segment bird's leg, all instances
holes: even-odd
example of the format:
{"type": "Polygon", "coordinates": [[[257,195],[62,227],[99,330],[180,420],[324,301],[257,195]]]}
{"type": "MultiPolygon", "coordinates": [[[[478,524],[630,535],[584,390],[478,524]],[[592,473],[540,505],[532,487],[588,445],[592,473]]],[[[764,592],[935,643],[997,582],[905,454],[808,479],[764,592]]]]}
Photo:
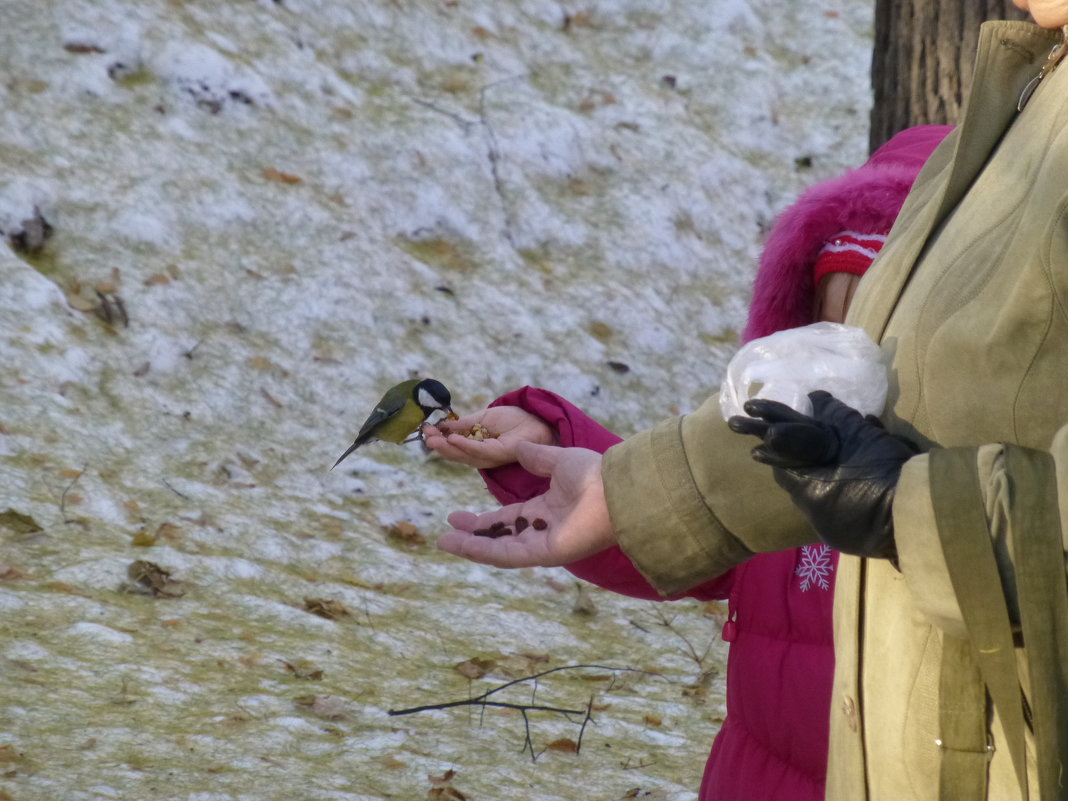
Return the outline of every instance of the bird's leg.
{"type": "Polygon", "coordinates": [[[428,424],[424,421],[418,428],[415,434],[404,441],[402,444],[406,444],[411,442],[420,441],[425,442],[425,438],[423,432],[423,427],[428,424]]]}

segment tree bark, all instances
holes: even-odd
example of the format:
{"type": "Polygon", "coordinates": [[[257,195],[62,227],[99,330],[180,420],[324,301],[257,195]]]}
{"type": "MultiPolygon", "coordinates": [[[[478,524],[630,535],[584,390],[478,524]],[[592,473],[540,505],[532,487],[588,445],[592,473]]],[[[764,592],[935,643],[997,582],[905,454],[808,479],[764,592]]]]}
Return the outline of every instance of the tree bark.
{"type": "Polygon", "coordinates": [[[980,22],[991,19],[1027,19],[1027,15],[1015,7],[1011,0],[876,0],[872,79],[874,102],[871,116],[870,147],[873,151],[899,131],[917,124],[956,124],[971,83],[980,22]]]}

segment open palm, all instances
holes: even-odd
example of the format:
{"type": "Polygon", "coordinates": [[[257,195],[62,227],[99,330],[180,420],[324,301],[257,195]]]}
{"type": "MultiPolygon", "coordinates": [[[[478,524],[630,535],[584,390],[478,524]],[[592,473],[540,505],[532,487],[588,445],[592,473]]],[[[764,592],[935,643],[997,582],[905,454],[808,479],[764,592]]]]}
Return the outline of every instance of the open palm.
{"type": "Polygon", "coordinates": [[[423,428],[426,446],[440,454],[443,458],[479,469],[489,469],[517,461],[516,449],[519,444],[525,442],[545,445],[554,444],[555,435],[551,427],[540,418],[516,406],[497,406],[454,420],[443,420],[433,426],[428,425],[423,428]],[[483,426],[490,436],[481,440],[467,438],[466,434],[477,424],[483,426]]]}
{"type": "Polygon", "coordinates": [[[601,454],[583,448],[563,448],[521,444],[517,453],[520,464],[532,474],[551,477],[548,491],[523,503],[506,506],[480,515],[464,511],[453,512],[447,520],[453,528],[439,537],[438,548],[473,561],[500,567],[557,566],[567,564],[589,556],[615,544],[601,477],[601,454]],[[503,523],[505,536],[480,536],[476,531],[489,531],[503,523]],[[523,517],[529,525],[519,532],[515,523],[523,517]]]}

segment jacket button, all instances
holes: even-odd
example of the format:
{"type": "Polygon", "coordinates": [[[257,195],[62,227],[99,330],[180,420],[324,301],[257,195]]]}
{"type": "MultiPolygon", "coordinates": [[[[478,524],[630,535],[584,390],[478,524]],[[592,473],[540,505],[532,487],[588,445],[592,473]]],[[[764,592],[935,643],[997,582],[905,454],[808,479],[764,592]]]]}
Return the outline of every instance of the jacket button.
{"type": "Polygon", "coordinates": [[[851,697],[845,694],[841,704],[841,710],[845,716],[850,730],[854,732],[858,732],[858,719],[855,700],[851,697]]]}

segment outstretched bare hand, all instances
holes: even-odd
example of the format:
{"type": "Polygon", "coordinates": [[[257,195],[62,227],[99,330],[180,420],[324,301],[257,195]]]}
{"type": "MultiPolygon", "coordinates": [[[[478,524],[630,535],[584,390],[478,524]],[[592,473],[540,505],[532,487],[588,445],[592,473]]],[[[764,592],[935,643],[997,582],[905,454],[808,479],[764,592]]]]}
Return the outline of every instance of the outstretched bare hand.
{"type": "Polygon", "coordinates": [[[515,448],[519,463],[532,474],[550,477],[550,487],[546,493],[523,503],[510,505],[479,515],[464,510],[449,514],[448,523],[454,527],[439,538],[438,547],[447,552],[478,562],[508,568],[535,566],[561,566],[589,556],[616,544],[608,513],[601,476],[601,454],[586,449],[556,447],[522,443],[515,448]]]}
{"type": "Polygon", "coordinates": [[[424,426],[423,432],[427,448],[438,452],[443,458],[479,469],[487,469],[515,462],[517,445],[523,442],[546,445],[555,444],[555,434],[551,427],[542,419],[516,406],[497,406],[454,420],[443,420],[434,425],[424,426]],[[470,439],[465,435],[476,425],[482,425],[490,435],[483,439],[470,439]]]}

